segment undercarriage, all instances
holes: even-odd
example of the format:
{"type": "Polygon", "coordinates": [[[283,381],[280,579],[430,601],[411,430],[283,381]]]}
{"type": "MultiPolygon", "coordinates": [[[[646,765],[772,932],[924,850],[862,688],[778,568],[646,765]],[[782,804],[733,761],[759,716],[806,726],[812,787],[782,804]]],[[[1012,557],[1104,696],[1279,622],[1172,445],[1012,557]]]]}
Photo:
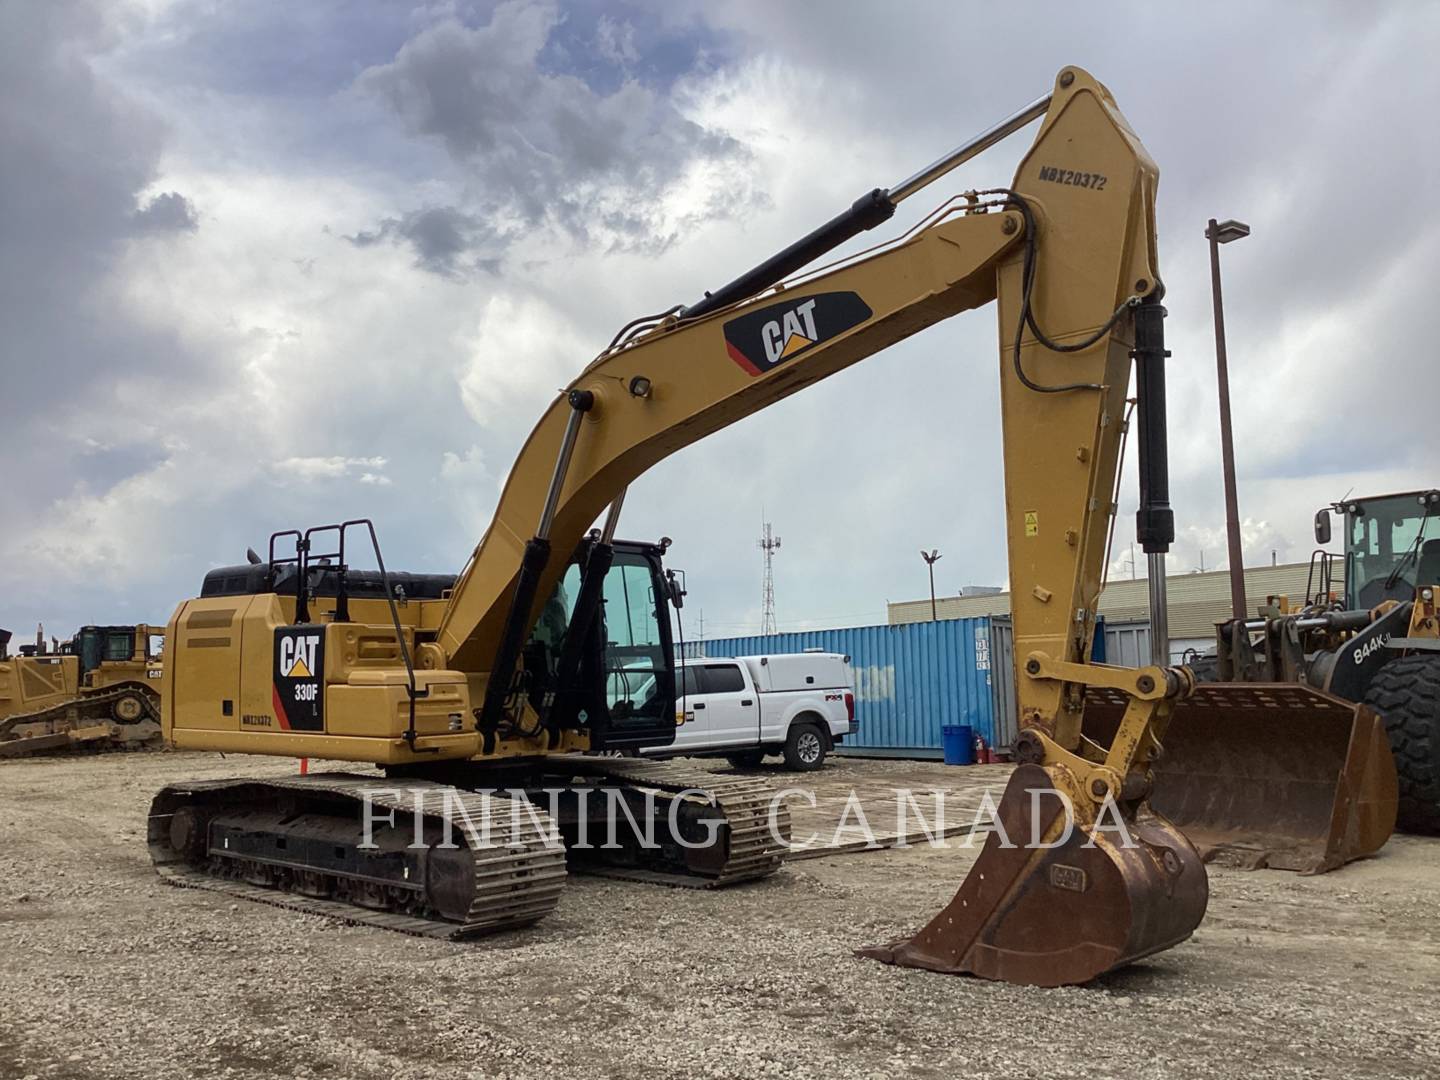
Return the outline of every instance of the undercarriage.
{"type": "Polygon", "coordinates": [[[162,740],[159,703],[153,690],[137,684],[124,684],[28,713],[11,715],[0,721],[0,757],[14,757],[71,751],[97,751],[128,750],[158,747],[162,740]]]}
{"type": "Polygon", "coordinates": [[[543,761],[522,786],[485,786],[486,771],[476,768],[461,785],[413,776],[369,777],[336,773],[269,780],[236,779],[172,785],[159,792],[151,807],[147,838],[157,871],[172,885],[205,889],[343,921],[456,940],[531,925],[548,915],[558,902],[569,870],[670,885],[713,889],[769,876],[780,867],[789,835],[789,814],[761,780],[722,777],[672,764],[567,755],[543,761]]]}

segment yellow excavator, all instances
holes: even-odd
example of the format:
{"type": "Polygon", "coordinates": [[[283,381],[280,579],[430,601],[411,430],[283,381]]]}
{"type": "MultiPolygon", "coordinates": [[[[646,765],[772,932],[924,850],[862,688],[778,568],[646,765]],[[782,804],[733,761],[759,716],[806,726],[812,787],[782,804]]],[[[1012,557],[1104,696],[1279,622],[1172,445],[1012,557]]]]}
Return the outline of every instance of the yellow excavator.
{"type": "Polygon", "coordinates": [[[161,745],[160,692],[163,670],[151,642],[160,629],[142,625],[91,625],[80,628],[70,640],[47,647],[42,627],[34,643],[20,646],[16,656],[9,655],[10,631],[0,630],[0,758],[80,750],[136,749],[161,745]]]}
{"type": "MultiPolygon", "coordinates": [[[[385,772],[174,784],[156,795],[148,827],[153,859],[169,881],[412,932],[454,937],[534,923],[553,907],[566,873],[566,854],[547,840],[558,829],[574,863],[645,880],[721,885],[771,874],[783,858],[787,823],[765,784],[593,753],[667,743],[674,737],[675,669],[667,606],[681,597],[658,545],[615,541],[626,487],[665,456],[959,312],[998,301],[1007,525],[1022,733],[994,830],[952,902],[912,937],[862,951],[884,962],[1038,985],[1073,984],[1185,940],[1205,913],[1208,875],[1194,845],[1146,805],[1167,727],[1216,699],[1182,667],[1115,668],[1089,662],[1133,364],[1138,405],[1139,537],[1147,552],[1164,552],[1173,537],[1166,459],[1163,317],[1154,214],[1157,168],[1103,86],[1079,68],[1066,67],[1049,93],[895,187],[868,193],[835,219],[698,303],[631,322],[549,407],[523,446],[489,527],[457,580],[397,581],[387,570],[367,521],[272,536],[268,559],[220,576],[175,612],[167,631],[165,733],[177,747],[371,763],[385,772]],[[992,144],[1038,119],[1041,126],[1010,187],[970,192],[943,204],[897,240],[815,269],[804,269],[843,242],[890,219],[898,204],[992,144]],[[636,827],[669,823],[659,842],[584,842],[623,815],[636,827]],[[1119,714],[1105,743],[1081,735],[1088,703],[1115,703],[1119,714]],[[359,532],[379,569],[350,570],[345,538],[359,532]],[[497,844],[490,830],[521,821],[497,844]]],[[[1300,722],[1336,719],[1325,694],[1295,685],[1263,707],[1300,722]]],[[[1350,816],[1380,822],[1354,850],[1384,842],[1385,791],[1360,793],[1350,816]]],[[[1228,701],[1259,702],[1268,687],[1224,687],[1228,701]]]]}

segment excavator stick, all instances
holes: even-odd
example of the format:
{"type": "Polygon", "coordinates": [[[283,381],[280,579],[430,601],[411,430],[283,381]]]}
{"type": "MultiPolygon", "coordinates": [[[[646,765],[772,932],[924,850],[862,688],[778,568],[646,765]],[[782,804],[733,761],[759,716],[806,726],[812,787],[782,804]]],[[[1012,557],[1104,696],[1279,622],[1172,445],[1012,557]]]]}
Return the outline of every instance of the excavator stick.
{"type": "MultiPolygon", "coordinates": [[[[1382,722],[1374,711],[1300,684],[1203,683],[1175,707],[1154,772],[1153,809],[1174,823],[1200,850],[1204,858],[1252,868],[1269,867],[1311,874],[1325,872],[1378,851],[1394,829],[1398,804],[1397,774],[1382,722]]],[[[1093,688],[1087,693],[1084,734],[1104,746],[1112,736],[1124,710],[1124,695],[1093,688]]]]}
{"type": "Polygon", "coordinates": [[[1083,984],[1103,973],[1172,946],[1189,937],[1204,915],[1208,898],[1207,874],[1197,851],[1173,825],[1141,809],[1125,827],[1128,839],[1115,828],[1115,818],[1099,830],[1068,827],[1068,810],[1046,768],[1028,763],[1015,769],[997,809],[996,824],[973,867],[950,903],[913,937],[859,951],[859,955],[898,965],[1044,987],[1083,984]]]}

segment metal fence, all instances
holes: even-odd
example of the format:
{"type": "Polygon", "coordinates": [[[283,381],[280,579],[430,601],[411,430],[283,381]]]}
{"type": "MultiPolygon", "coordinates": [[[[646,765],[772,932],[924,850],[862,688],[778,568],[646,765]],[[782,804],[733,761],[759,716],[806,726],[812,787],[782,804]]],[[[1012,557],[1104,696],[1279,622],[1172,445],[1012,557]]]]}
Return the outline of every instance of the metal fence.
{"type": "Polygon", "coordinates": [[[814,649],[850,655],[855,675],[858,734],[847,738],[840,751],[899,757],[938,758],[942,756],[941,727],[949,725],[970,725],[993,746],[997,735],[990,682],[992,645],[988,618],[968,618],[935,622],[849,628],[687,642],[682,650],[685,658],[791,653],[814,649]]]}

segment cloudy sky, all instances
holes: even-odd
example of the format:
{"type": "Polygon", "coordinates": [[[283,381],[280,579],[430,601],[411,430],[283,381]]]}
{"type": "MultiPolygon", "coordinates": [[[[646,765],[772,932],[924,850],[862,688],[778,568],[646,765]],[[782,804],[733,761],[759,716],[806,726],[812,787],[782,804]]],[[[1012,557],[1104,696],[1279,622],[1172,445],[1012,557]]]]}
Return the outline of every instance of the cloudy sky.
{"type": "MultiPolygon", "coordinates": [[[[0,585],[0,623],[26,636],[40,619],[58,634],[83,622],[164,620],[212,566],[234,563],[278,529],[362,515],[375,518],[391,567],[456,571],[485,527],[514,453],[549,400],[630,317],[696,299],[876,187],[889,185],[1048,88],[1060,66],[1080,63],[1107,83],[1161,167],[1161,260],[1168,287],[1175,570],[1225,565],[1205,219],[1239,216],[1255,231],[1223,252],[1247,562],[1306,558],[1313,508],[1347,492],[1440,484],[1440,375],[1433,322],[1440,257],[1434,103],[1440,100],[1440,5],[1205,5],[1175,16],[1152,5],[689,2],[289,2],[0,0],[0,585]]],[[[762,507],[784,542],[775,564],[781,628],[883,622],[886,601],[925,593],[920,547],[940,547],[939,590],[1005,581],[994,315],[983,312],[958,317],[673,457],[631,489],[623,533],[676,538],[671,558],[690,573],[686,635],[753,632],[759,625],[762,507]]],[[[901,208],[895,233],[954,191],[1008,182],[1027,132],[901,208]]],[[[1127,478],[1112,572],[1127,575],[1135,496],[1127,478]]]]}

